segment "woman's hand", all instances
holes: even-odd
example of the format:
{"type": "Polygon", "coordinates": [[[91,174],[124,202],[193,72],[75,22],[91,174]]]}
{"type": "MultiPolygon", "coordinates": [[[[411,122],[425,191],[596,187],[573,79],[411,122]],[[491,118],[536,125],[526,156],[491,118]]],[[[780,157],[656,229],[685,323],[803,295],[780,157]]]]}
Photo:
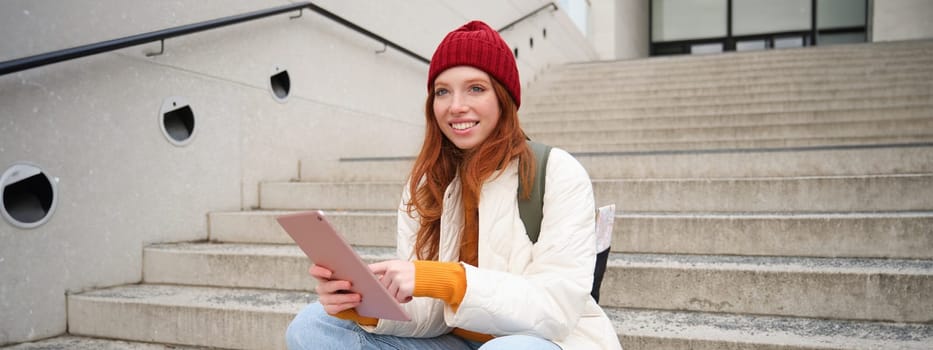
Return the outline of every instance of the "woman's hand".
{"type": "Polygon", "coordinates": [[[377,275],[383,285],[396,300],[400,303],[406,303],[412,300],[412,295],[414,291],[415,281],[415,268],[413,263],[409,261],[395,260],[381,262],[368,265],[373,273],[377,275]]]}
{"type": "Polygon", "coordinates": [[[327,313],[333,315],[346,310],[354,308],[361,303],[361,297],[359,293],[350,292],[351,284],[349,281],[331,279],[333,271],[315,264],[310,267],[309,274],[318,281],[315,290],[319,297],[319,301],[327,313]]]}

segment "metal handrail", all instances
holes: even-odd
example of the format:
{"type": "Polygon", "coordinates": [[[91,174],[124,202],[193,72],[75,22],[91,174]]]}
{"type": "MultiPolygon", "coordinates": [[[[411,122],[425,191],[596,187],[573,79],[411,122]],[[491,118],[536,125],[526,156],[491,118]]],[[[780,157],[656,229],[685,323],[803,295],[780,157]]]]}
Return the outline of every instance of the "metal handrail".
{"type": "Polygon", "coordinates": [[[549,7],[553,7],[553,11],[558,11],[558,6],[553,2],[551,2],[539,8],[520,18],[510,23],[498,30],[498,32],[502,32],[512,27],[518,23],[526,19],[535,15],[539,12],[549,7]]]}
{"type": "Polygon", "coordinates": [[[0,76],[50,64],[151,42],[160,41],[170,38],[225,26],[302,9],[307,8],[319,14],[397,50],[422,62],[428,64],[429,60],[410,51],[345,19],[309,2],[301,2],[268,9],[170,28],[81,46],[0,62],[0,76]]]}
{"type": "Polygon", "coordinates": [[[419,55],[394,43],[355,24],[349,21],[326,10],[308,2],[307,7],[321,15],[341,24],[371,38],[381,42],[388,47],[391,47],[401,52],[426,64],[430,64],[430,60],[419,55]]]}

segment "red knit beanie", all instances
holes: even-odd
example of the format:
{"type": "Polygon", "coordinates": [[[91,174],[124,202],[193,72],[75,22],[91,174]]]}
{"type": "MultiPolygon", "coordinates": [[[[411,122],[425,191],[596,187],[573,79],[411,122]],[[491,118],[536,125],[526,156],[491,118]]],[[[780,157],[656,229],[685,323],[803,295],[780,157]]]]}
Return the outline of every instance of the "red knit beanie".
{"type": "Polygon", "coordinates": [[[507,89],[518,108],[521,101],[520,81],[515,58],[510,48],[497,32],[481,21],[472,21],[449,33],[438,46],[431,60],[428,77],[428,94],[432,93],[432,86],[436,77],[445,70],[454,66],[465,65],[471,66],[484,71],[501,83],[507,89]]]}

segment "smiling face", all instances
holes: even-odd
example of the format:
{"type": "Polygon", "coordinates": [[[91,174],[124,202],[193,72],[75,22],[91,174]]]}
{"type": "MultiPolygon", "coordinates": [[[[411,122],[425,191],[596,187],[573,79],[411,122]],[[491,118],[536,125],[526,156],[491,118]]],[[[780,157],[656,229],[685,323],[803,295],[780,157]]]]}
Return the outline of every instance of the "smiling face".
{"type": "Polygon", "coordinates": [[[469,66],[457,66],[446,70],[437,76],[434,83],[434,90],[433,111],[438,126],[447,139],[459,148],[465,150],[473,149],[487,139],[497,126],[501,113],[500,107],[489,75],[483,71],[469,66]]]}

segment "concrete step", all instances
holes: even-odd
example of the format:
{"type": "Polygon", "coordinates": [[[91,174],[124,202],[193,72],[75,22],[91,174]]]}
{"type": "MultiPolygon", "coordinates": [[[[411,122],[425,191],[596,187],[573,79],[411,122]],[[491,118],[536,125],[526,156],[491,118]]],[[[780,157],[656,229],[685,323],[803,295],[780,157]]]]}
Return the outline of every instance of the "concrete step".
{"type": "Polygon", "coordinates": [[[590,112],[605,113],[612,113],[627,112],[640,117],[673,115],[680,116],[697,116],[706,115],[767,113],[773,112],[811,111],[833,110],[863,108],[896,108],[916,106],[927,106],[933,103],[933,94],[919,94],[910,96],[884,97],[875,97],[805,101],[785,101],[752,103],[745,101],[738,101],[734,103],[682,105],[673,106],[663,104],[626,106],[572,105],[539,109],[531,109],[522,111],[527,114],[533,114],[535,120],[549,120],[565,118],[569,114],[577,114],[590,112]]]}
{"type": "Polygon", "coordinates": [[[933,317],[933,260],[917,260],[763,257],[686,255],[622,254],[612,253],[602,285],[601,304],[607,306],[655,309],[818,318],[930,323],[933,317]]]}
{"type": "Polygon", "coordinates": [[[288,183],[273,182],[260,184],[260,208],[268,210],[303,210],[307,209],[342,210],[397,210],[400,203],[404,182],[376,182],[356,183],[334,182],[294,182],[288,183]]]}
{"type": "MultiPolygon", "coordinates": [[[[927,143],[910,144],[864,145],[816,147],[716,150],[699,151],[683,150],[615,152],[578,152],[575,156],[586,168],[592,179],[631,178],[747,177],[845,175],[887,174],[933,172],[933,144],[927,143]]],[[[343,177],[344,171],[321,172],[307,182],[395,182],[408,175],[411,160],[361,160],[353,162],[354,175],[343,177]]]]}
{"type": "Polygon", "coordinates": [[[144,342],[237,349],[285,349],[285,329],[296,313],[315,299],[312,293],[253,289],[242,289],[157,285],[127,285],[68,295],[68,319],[69,333],[74,335],[144,342]]]}
{"type": "Polygon", "coordinates": [[[655,70],[661,71],[682,70],[700,70],[721,67],[730,67],[736,69],[758,69],[772,65],[795,65],[804,67],[808,65],[848,65],[869,64],[881,62],[898,62],[923,60],[933,54],[933,45],[928,42],[912,42],[900,48],[887,47],[879,49],[879,43],[873,43],[858,47],[848,45],[842,50],[837,47],[815,47],[786,50],[773,50],[757,52],[731,52],[715,55],[689,55],[654,57],[643,59],[608,61],[582,62],[553,67],[546,76],[557,76],[580,73],[607,73],[617,71],[632,71],[655,70]]]}
{"type": "Polygon", "coordinates": [[[778,213],[810,212],[924,211],[933,209],[933,173],[902,175],[800,177],[746,178],[686,179],[593,180],[593,186],[597,205],[616,203],[618,212],[774,212],[778,213]]]}
{"type": "MultiPolygon", "coordinates": [[[[242,288],[269,288],[279,290],[312,291],[316,285],[316,281],[307,274],[311,263],[307,256],[294,243],[270,245],[266,244],[214,243],[167,243],[147,246],[144,250],[143,275],[143,283],[242,288]]],[[[368,247],[356,246],[355,250],[367,263],[395,259],[395,249],[390,247],[368,247]]]]}
{"type": "MultiPolygon", "coordinates": [[[[651,57],[650,60],[655,60],[657,65],[688,62],[692,61],[703,62],[715,62],[732,60],[763,61],[771,59],[781,61],[789,59],[811,59],[823,57],[836,57],[840,58],[849,57],[879,58],[883,57],[920,54],[930,52],[933,45],[933,40],[926,39],[918,40],[879,42],[796,48],[789,48],[777,50],[753,51],[735,51],[714,55],[676,55],[651,57]]],[[[583,62],[568,65],[569,69],[573,69],[577,66],[598,65],[613,65],[646,64],[643,59],[604,61],[583,62]]]]}
{"type": "Polygon", "coordinates": [[[706,152],[731,151],[753,149],[772,149],[830,147],[848,147],[921,143],[923,144],[933,142],[933,133],[910,133],[896,136],[822,137],[810,138],[780,138],[772,139],[740,140],[669,142],[632,142],[620,141],[608,143],[564,144],[557,143],[547,139],[535,138],[535,140],[561,148],[575,154],[608,153],[653,152],[661,153],[702,151],[706,152]]]}
{"type": "MultiPolygon", "coordinates": [[[[611,249],[617,252],[679,254],[840,257],[933,259],[933,241],[928,228],[933,226],[933,218],[931,212],[899,213],[876,213],[817,213],[759,214],[737,213],[706,214],[662,213],[618,214],[615,220],[611,249]]],[[[377,212],[327,213],[333,223],[351,244],[363,246],[395,247],[395,211],[377,212]],[[352,230],[353,227],[378,229],[352,230]]],[[[284,212],[255,211],[240,213],[211,213],[212,227],[233,227],[237,223],[243,223],[243,231],[255,234],[228,240],[232,242],[294,244],[274,221],[273,216],[284,212]],[[249,238],[262,235],[276,237],[274,241],[249,238]]],[[[298,289],[306,288],[302,275],[296,284],[298,289]]],[[[147,281],[156,277],[152,272],[144,275],[147,281]]],[[[153,253],[155,248],[150,247],[146,254],[153,253]]],[[[281,283],[277,280],[270,283],[281,283]]]]}
{"type": "Polygon", "coordinates": [[[698,76],[689,74],[666,76],[624,77],[612,79],[608,78],[548,83],[538,82],[529,86],[526,95],[530,101],[538,101],[538,94],[548,95],[555,94],[565,95],[582,94],[617,94],[627,92],[663,92],[672,91],[679,94],[684,90],[707,88],[719,88],[734,89],[742,86],[755,87],[765,91],[788,86],[819,88],[826,90],[843,89],[846,84],[865,84],[870,81],[876,84],[895,84],[902,81],[907,82],[933,75],[933,63],[927,68],[904,69],[857,75],[853,74],[819,75],[814,74],[800,75],[786,75],[782,72],[768,75],[698,76]]]}
{"type": "Polygon", "coordinates": [[[880,137],[906,135],[912,133],[933,133],[933,115],[925,118],[866,121],[820,122],[789,124],[742,126],[727,127],[723,126],[707,127],[673,127],[634,130],[628,129],[615,130],[606,128],[586,131],[560,131],[527,133],[535,140],[562,145],[600,143],[604,144],[619,141],[635,143],[644,142],[688,142],[729,141],[808,138],[880,137]]]}
{"type": "Polygon", "coordinates": [[[693,65],[669,66],[657,65],[637,67],[611,67],[595,66],[588,70],[566,71],[552,71],[539,80],[542,84],[556,84],[591,80],[595,82],[649,78],[654,79],[674,79],[678,77],[712,79],[718,77],[730,78],[743,77],[754,77],[771,78],[776,73],[800,76],[808,75],[825,76],[859,76],[891,73],[919,69],[933,69],[933,59],[929,56],[909,55],[907,56],[867,60],[863,59],[822,59],[769,62],[737,62],[733,64],[722,63],[705,65],[693,65]]]}
{"type": "Polygon", "coordinates": [[[416,155],[407,156],[341,159],[338,163],[322,168],[316,161],[301,161],[301,181],[319,182],[336,181],[354,182],[385,181],[399,182],[407,180],[416,155]]]}
{"type": "Polygon", "coordinates": [[[675,120],[670,118],[685,120],[693,118],[701,119],[694,123],[702,125],[702,121],[718,118],[729,120],[749,118],[766,120],[777,119],[779,123],[783,117],[796,118],[806,118],[810,116],[821,116],[842,113],[851,113],[858,119],[869,119],[871,114],[882,115],[879,119],[884,119],[887,113],[909,113],[913,115],[926,116],[933,103],[923,102],[921,97],[908,99],[898,98],[900,103],[894,103],[878,99],[866,101],[850,101],[853,105],[843,106],[841,102],[809,102],[796,105],[791,104],[769,103],[765,106],[757,106],[753,104],[743,105],[701,106],[694,108],[619,108],[596,110],[558,111],[545,111],[529,112],[522,115],[523,123],[532,124],[542,122],[622,120],[634,120],[659,119],[658,121],[641,123],[664,125],[675,120]]]}
{"type": "MultiPolygon", "coordinates": [[[[879,320],[906,322],[929,322],[933,313],[933,261],[926,260],[754,257],[683,255],[630,254],[612,253],[602,287],[601,303],[606,306],[793,316],[823,318],[879,320]]],[[[307,276],[308,260],[297,247],[285,245],[273,246],[230,244],[187,244],[157,244],[147,248],[144,262],[146,283],[252,288],[313,290],[313,279],[307,276]]],[[[364,261],[373,262],[396,258],[394,247],[356,247],[364,261]]]]}
{"type": "MultiPolygon", "coordinates": [[[[79,325],[87,333],[96,333],[95,337],[154,342],[165,344],[211,344],[232,349],[284,349],[283,340],[288,321],[308,302],[314,301],[311,293],[151,285],[133,285],[93,291],[68,297],[78,302],[74,307],[83,311],[81,315],[69,316],[70,324],[79,325]],[[223,317],[223,324],[215,321],[223,317]]],[[[926,349],[933,339],[933,327],[928,324],[914,324],[856,321],[824,320],[804,318],[616,308],[609,307],[605,310],[613,322],[624,348],[628,350],[649,349],[780,349],[784,350],[811,349],[926,349]]],[[[21,344],[16,350],[49,348],[21,344]]],[[[95,340],[95,344],[108,344],[112,341],[95,340]]],[[[146,347],[128,349],[151,349],[146,347]]]]}
{"type": "MultiPolygon", "coordinates": [[[[825,46],[790,48],[775,50],[753,51],[733,51],[715,55],[679,55],[659,56],[650,58],[668,62],[680,62],[688,60],[695,56],[698,60],[713,61],[735,59],[742,59],[763,60],[778,57],[790,59],[795,58],[812,58],[833,56],[844,57],[881,57],[929,51],[933,44],[933,40],[927,39],[918,40],[859,43],[825,46]]],[[[581,65],[592,64],[615,63],[624,64],[640,61],[640,59],[626,60],[578,63],[581,65]]]]}
{"type": "Polygon", "coordinates": [[[754,85],[786,84],[793,82],[802,83],[822,81],[829,86],[839,86],[846,82],[851,83],[870,80],[892,83],[902,76],[907,75],[930,76],[933,72],[933,63],[929,64],[892,68],[840,70],[822,69],[786,72],[782,69],[763,69],[758,71],[742,73],[704,74],[662,72],[656,75],[618,76],[607,75],[596,77],[581,76],[557,81],[537,81],[534,86],[529,86],[529,91],[548,90],[555,92],[564,92],[577,87],[584,92],[606,92],[600,88],[627,87],[651,84],[652,89],[679,89],[702,86],[715,82],[721,82],[728,86],[737,84],[754,85]]]}
{"type": "Polygon", "coordinates": [[[933,341],[933,326],[926,324],[916,324],[831,320],[785,317],[634,309],[606,308],[606,312],[614,322],[624,349],[629,350],[674,349],[709,350],[755,350],[876,349],[891,349],[914,350],[929,349],[933,341]]]}
{"type": "Polygon", "coordinates": [[[920,259],[933,259],[933,212],[821,213],[783,213],[771,214],[737,213],[623,213],[616,216],[611,247],[614,252],[671,254],[822,257],[920,259]]]}
{"type": "Polygon", "coordinates": [[[913,81],[933,75],[928,69],[914,69],[867,76],[811,75],[797,76],[777,75],[766,77],[721,77],[714,79],[683,77],[657,78],[620,79],[609,81],[574,82],[544,84],[543,82],[537,82],[529,86],[525,92],[533,101],[538,94],[570,94],[581,93],[590,94],[616,94],[637,91],[656,91],[660,93],[671,91],[678,93],[683,90],[709,89],[766,86],[811,86],[815,88],[832,89],[843,88],[847,85],[865,84],[869,81],[891,84],[902,80],[913,81]]]}
{"type": "MultiPolygon", "coordinates": [[[[688,179],[592,180],[597,203],[601,205],[615,203],[620,212],[780,212],[895,211],[921,211],[933,209],[933,174],[924,174],[853,176],[748,178],[688,179]]],[[[399,205],[402,183],[294,183],[262,183],[261,188],[261,204],[264,209],[291,210],[314,209],[359,210],[393,210],[399,205]]]]}
{"type": "Polygon", "coordinates": [[[529,134],[563,131],[569,132],[611,130],[638,130],[672,128],[698,128],[773,125],[788,125],[814,123],[857,122],[928,118],[933,117],[933,104],[913,106],[815,111],[718,114],[696,116],[692,115],[679,115],[640,117],[637,113],[609,111],[602,113],[566,113],[563,118],[542,120],[532,113],[522,116],[522,129],[529,134]]]}
{"type": "Polygon", "coordinates": [[[880,49],[871,46],[880,43],[871,43],[864,47],[852,50],[851,46],[842,51],[827,47],[810,47],[798,49],[771,50],[752,52],[727,52],[715,55],[681,55],[659,56],[645,58],[608,61],[598,61],[576,62],[554,67],[553,72],[597,71],[602,70],[618,70],[646,68],[679,69],[692,67],[697,68],[705,68],[723,66],[734,66],[738,67],[760,65],[816,62],[820,64],[835,62],[858,63],[886,61],[914,60],[929,56],[933,51],[929,42],[924,43],[914,42],[899,48],[888,48],[880,49]]]}
{"type": "Polygon", "coordinates": [[[200,347],[184,346],[161,343],[132,342],[97,338],[64,335],[53,338],[33,342],[23,343],[6,347],[0,347],[0,349],[9,350],[204,350],[210,348],[200,347]]]}
{"type": "Polygon", "coordinates": [[[907,84],[911,83],[922,84],[928,81],[933,76],[931,72],[916,71],[889,75],[881,77],[854,77],[838,76],[816,77],[775,77],[767,80],[757,79],[712,79],[690,81],[686,78],[669,81],[657,80],[633,81],[622,80],[603,82],[596,81],[589,83],[570,83],[551,86],[531,85],[525,92],[526,100],[531,101],[547,101],[552,95],[564,100],[569,96],[590,95],[595,96],[594,101],[610,100],[618,96],[627,96],[647,98],[664,96],[683,97],[702,96],[723,89],[726,96],[734,94],[736,90],[746,89],[748,94],[754,91],[777,94],[792,91],[802,91],[813,90],[832,91],[844,89],[848,86],[862,86],[870,84],[886,85],[907,84]]]}
{"type": "Polygon", "coordinates": [[[582,153],[574,154],[575,158],[584,166],[592,179],[699,178],[728,178],[757,177],[872,175],[918,173],[933,173],[933,143],[919,144],[840,146],[834,147],[787,148],[693,151],[686,150],[630,152],[582,153]]]}
{"type": "Polygon", "coordinates": [[[714,89],[706,88],[660,89],[652,85],[644,86],[623,85],[614,87],[612,92],[601,89],[587,89],[585,84],[579,84],[579,89],[558,91],[551,89],[531,89],[523,95],[523,102],[530,106],[539,104],[573,102],[585,97],[587,101],[597,103],[612,101],[625,101],[649,98],[707,98],[729,96],[738,99],[747,97],[760,98],[765,96],[808,97],[814,94],[834,94],[833,97],[849,94],[874,93],[891,89],[929,88],[932,74],[926,75],[905,75],[896,79],[859,81],[846,84],[834,84],[827,82],[764,84],[748,84],[729,86],[718,86],[714,89]]]}
{"type": "Polygon", "coordinates": [[[307,273],[310,264],[309,260],[296,245],[282,245],[189,243],[152,244],[144,248],[143,261],[143,282],[153,284],[168,284],[248,288],[267,288],[279,290],[313,290],[314,286],[313,280],[307,273]]]}
{"type": "Polygon", "coordinates": [[[576,72],[561,74],[547,74],[534,82],[534,87],[544,86],[555,87],[571,85],[581,85],[591,81],[596,86],[622,84],[643,81],[666,82],[701,82],[722,79],[729,81],[739,80],[756,81],[766,83],[789,80],[786,78],[809,79],[820,77],[838,80],[857,78],[883,80],[894,80],[892,76],[910,73],[928,74],[933,73],[933,59],[927,58],[922,61],[895,61],[862,63],[847,65],[814,64],[810,62],[794,65],[751,65],[747,67],[723,66],[708,68],[687,68],[679,69],[645,68],[634,70],[619,70],[576,72]]]}
{"type": "MultiPolygon", "coordinates": [[[[209,214],[210,240],[216,242],[243,243],[285,244],[294,244],[292,240],[275,220],[276,216],[296,212],[294,211],[261,211],[223,212],[213,212],[209,214]]],[[[397,220],[396,211],[334,211],[328,210],[326,214],[331,222],[350,244],[361,245],[395,246],[395,233],[397,229],[397,220]]]]}
{"type": "MultiPolygon", "coordinates": [[[[868,175],[933,172],[933,143],[916,144],[868,145],[829,147],[750,149],[698,151],[683,150],[628,152],[601,152],[578,153],[573,156],[584,165],[592,179],[675,178],[809,176],[858,175],[868,175]]],[[[354,174],[343,177],[345,168],[332,172],[321,172],[306,182],[396,182],[408,174],[411,160],[376,159],[353,161],[354,174]]],[[[245,223],[236,223],[228,228],[247,227],[245,223]]],[[[211,240],[236,241],[217,237],[212,233],[211,240]]],[[[244,229],[242,233],[246,237],[253,234],[244,229]]],[[[281,243],[272,239],[271,243],[281,243]]]]}
{"type": "Polygon", "coordinates": [[[552,109],[558,107],[580,109],[604,109],[621,107],[656,106],[664,105],[677,106],[726,105],[738,103],[742,103],[824,101],[841,99],[876,98],[891,98],[895,97],[927,95],[933,94],[933,82],[913,84],[900,84],[891,86],[844,89],[776,92],[737,92],[732,94],[720,93],[712,95],[677,96],[673,94],[661,94],[656,92],[644,93],[621,93],[611,97],[602,96],[598,99],[583,93],[562,95],[562,98],[531,99],[529,104],[525,107],[527,111],[536,111],[552,109]]]}

